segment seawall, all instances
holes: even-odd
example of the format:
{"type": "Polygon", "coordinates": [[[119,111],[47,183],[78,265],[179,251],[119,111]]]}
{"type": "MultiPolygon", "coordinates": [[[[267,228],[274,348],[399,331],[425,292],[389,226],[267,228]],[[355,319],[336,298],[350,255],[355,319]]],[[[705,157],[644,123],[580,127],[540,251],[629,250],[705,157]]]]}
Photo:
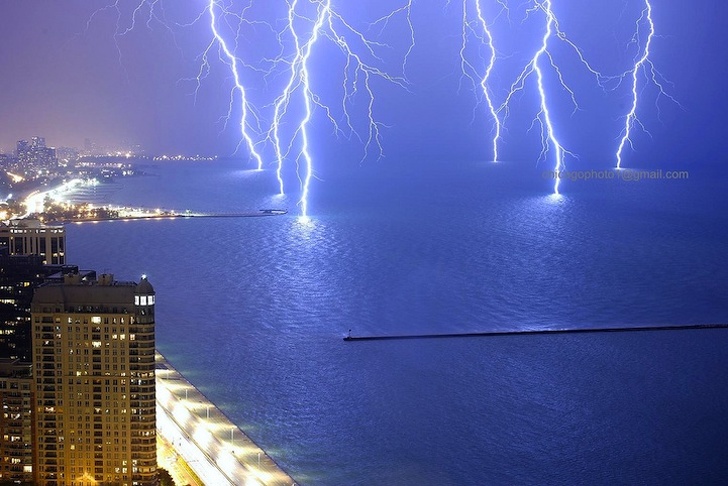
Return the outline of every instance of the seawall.
{"type": "MultiPolygon", "coordinates": [[[[259,447],[238,427],[234,424],[210,401],[175,369],[161,354],[156,352],[157,432],[187,464],[205,485],[212,486],[225,485],[254,485],[291,486],[297,483],[276,464],[274,460],[259,447]]],[[[166,467],[161,462],[159,467],[166,467]]]]}

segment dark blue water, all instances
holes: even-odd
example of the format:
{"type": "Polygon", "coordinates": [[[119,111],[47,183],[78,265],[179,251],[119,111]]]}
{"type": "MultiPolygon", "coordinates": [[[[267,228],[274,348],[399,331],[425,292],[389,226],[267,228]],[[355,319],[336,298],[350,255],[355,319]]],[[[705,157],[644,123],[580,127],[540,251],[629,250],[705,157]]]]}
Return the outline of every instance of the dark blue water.
{"type": "Polygon", "coordinates": [[[296,220],[295,198],[272,198],[273,174],[240,170],[234,162],[156,166],[153,177],[132,179],[98,190],[97,199],[153,207],[230,212],[287,206],[290,215],[267,218],[124,222],[75,225],[68,228],[69,258],[84,267],[110,271],[127,280],[146,272],[158,293],[158,349],[303,485],[394,484],[400,485],[714,483],[728,476],[728,375],[728,330],[715,330],[346,343],[341,339],[350,328],[354,334],[449,332],[508,329],[728,322],[728,202],[722,178],[693,169],[689,181],[565,182],[563,198],[548,197],[549,184],[536,170],[474,163],[430,169],[423,173],[406,168],[369,167],[327,175],[314,183],[309,224],[296,220]]]}

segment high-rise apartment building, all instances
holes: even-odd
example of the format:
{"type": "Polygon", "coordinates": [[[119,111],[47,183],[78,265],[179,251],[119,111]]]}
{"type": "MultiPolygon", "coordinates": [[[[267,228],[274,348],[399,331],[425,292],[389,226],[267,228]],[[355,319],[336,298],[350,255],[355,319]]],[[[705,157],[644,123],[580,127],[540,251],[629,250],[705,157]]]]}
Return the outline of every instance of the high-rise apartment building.
{"type": "Polygon", "coordinates": [[[77,274],[82,279],[94,280],[96,276],[95,272],[86,270],[80,271],[76,265],[45,265],[41,256],[37,255],[8,255],[7,248],[0,247],[0,357],[15,359],[28,363],[32,361],[31,337],[32,329],[30,310],[32,298],[35,288],[45,281],[63,281],[64,276],[68,274],[77,274]]]}
{"type": "Polygon", "coordinates": [[[34,290],[43,280],[48,271],[43,265],[42,258],[37,255],[8,255],[6,249],[0,247],[0,356],[11,359],[17,359],[30,363],[32,359],[31,354],[31,327],[30,306],[34,290]]]}
{"type": "Polygon", "coordinates": [[[155,291],[144,276],[139,283],[116,281],[106,273],[95,280],[84,280],[76,275],[67,275],[62,283],[47,283],[36,289],[31,308],[33,327],[32,338],[35,388],[34,419],[35,434],[34,449],[36,464],[33,472],[36,484],[75,486],[97,485],[152,486],[156,479],[155,356],[155,291]]]}
{"type": "Polygon", "coordinates": [[[17,360],[0,357],[0,483],[21,483],[30,484],[33,480],[32,415],[35,399],[35,387],[31,372],[32,368],[31,363],[21,363],[17,360]]]}
{"type": "Polygon", "coordinates": [[[7,481],[31,484],[33,480],[33,425],[32,420],[35,403],[34,395],[36,387],[32,372],[32,354],[31,337],[32,333],[31,304],[34,291],[43,281],[62,281],[63,275],[72,273],[83,279],[95,279],[95,272],[79,271],[75,265],[43,265],[41,257],[36,255],[7,255],[6,249],[0,248],[0,484],[7,481]]]}
{"type": "Polygon", "coordinates": [[[65,229],[62,225],[45,225],[38,220],[26,219],[12,220],[5,222],[0,222],[0,249],[7,248],[9,255],[41,255],[44,264],[65,264],[66,260],[65,255],[66,246],[65,229]]]}

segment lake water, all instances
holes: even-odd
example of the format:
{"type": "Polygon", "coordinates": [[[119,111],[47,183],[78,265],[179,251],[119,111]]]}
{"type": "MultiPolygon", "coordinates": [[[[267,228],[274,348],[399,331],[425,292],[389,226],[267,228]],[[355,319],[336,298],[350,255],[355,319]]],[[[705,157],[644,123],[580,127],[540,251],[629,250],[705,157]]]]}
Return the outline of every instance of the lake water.
{"type": "Polygon", "coordinates": [[[139,206],[231,213],[283,207],[289,215],[262,218],[116,222],[68,226],[68,262],[132,280],[146,273],[157,291],[157,346],[162,353],[302,485],[390,485],[715,483],[728,476],[728,375],[728,330],[521,336],[489,338],[345,343],[342,339],[350,328],[355,335],[728,322],[728,200],[723,179],[708,172],[691,171],[690,180],[563,182],[561,199],[548,196],[549,185],[536,170],[476,163],[419,170],[381,166],[338,171],[313,182],[310,223],[299,222],[294,197],[275,197],[274,173],[242,170],[238,162],[174,163],[148,168],[154,176],[126,179],[84,194],[87,199],[139,206]]]}

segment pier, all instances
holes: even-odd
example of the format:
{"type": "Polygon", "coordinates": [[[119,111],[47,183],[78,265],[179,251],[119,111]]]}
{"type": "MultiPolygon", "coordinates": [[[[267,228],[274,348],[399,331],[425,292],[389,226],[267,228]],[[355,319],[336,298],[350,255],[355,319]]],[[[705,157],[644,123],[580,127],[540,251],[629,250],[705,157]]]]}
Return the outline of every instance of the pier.
{"type": "Polygon", "coordinates": [[[621,327],[589,328],[549,329],[525,329],[482,331],[477,332],[418,334],[380,335],[356,336],[350,334],[343,338],[346,342],[421,339],[467,338],[484,337],[497,337],[525,335],[569,334],[612,333],[642,332],[653,331],[669,331],[715,329],[723,329],[728,328],[728,324],[688,324],[684,325],[631,326],[621,327]]]}
{"type": "Polygon", "coordinates": [[[188,484],[196,486],[248,485],[253,486],[295,486],[295,481],[277,465],[273,459],[259,447],[238,427],[234,424],[197,389],[182,376],[158,351],[155,357],[156,363],[157,425],[159,466],[169,471],[177,484],[188,484]]]}

